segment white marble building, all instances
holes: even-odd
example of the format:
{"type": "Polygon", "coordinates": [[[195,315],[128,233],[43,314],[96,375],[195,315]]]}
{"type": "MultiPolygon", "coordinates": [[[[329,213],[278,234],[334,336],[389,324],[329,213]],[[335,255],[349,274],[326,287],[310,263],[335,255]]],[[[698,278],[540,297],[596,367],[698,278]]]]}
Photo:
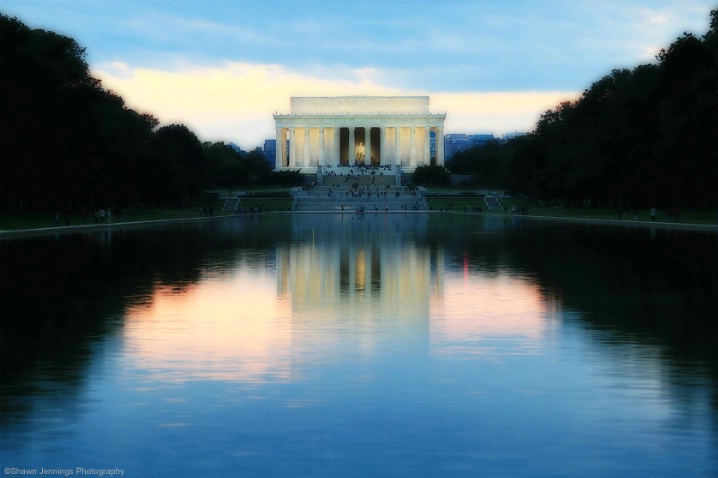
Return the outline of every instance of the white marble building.
{"type": "Polygon", "coordinates": [[[422,165],[444,165],[444,136],[443,131],[446,114],[433,114],[429,112],[429,96],[403,96],[389,97],[367,96],[349,96],[345,97],[292,97],[290,115],[275,114],[276,140],[276,170],[300,170],[307,173],[330,170],[338,167],[373,166],[409,172],[422,165]],[[430,131],[435,131],[436,145],[436,158],[432,160],[430,152],[430,131]]]}

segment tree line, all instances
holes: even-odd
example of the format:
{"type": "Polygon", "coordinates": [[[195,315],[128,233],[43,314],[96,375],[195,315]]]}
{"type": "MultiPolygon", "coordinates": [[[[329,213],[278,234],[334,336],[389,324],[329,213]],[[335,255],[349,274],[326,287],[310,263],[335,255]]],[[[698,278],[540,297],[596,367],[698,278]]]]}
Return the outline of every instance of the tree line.
{"type": "Polygon", "coordinates": [[[541,115],[534,131],[527,135],[502,143],[495,141],[457,154],[445,164],[452,173],[472,175],[477,183],[486,186],[503,187],[538,198],[557,199],[576,205],[635,207],[668,207],[672,205],[702,208],[718,205],[718,9],[711,12],[710,30],[701,38],[687,32],[658,54],[656,64],[644,64],[631,69],[617,69],[594,83],[575,101],[562,103],[541,115]]]}
{"type": "Polygon", "coordinates": [[[92,76],[85,58],[87,51],[71,38],[40,29],[30,29],[18,19],[0,14],[0,119],[0,209],[6,211],[75,209],[144,204],[150,206],[174,206],[186,204],[198,197],[205,188],[239,186],[254,181],[292,183],[300,179],[294,175],[275,175],[261,151],[255,150],[243,155],[222,142],[204,143],[186,126],[177,124],[160,127],[156,117],[130,109],[119,95],[103,87],[100,81],[92,76]]]}
{"type": "MultiPolygon", "coordinates": [[[[160,127],[156,117],[127,108],[123,99],[90,74],[85,49],[70,38],[41,29],[30,29],[18,19],[0,15],[0,210],[18,210],[103,207],[137,204],[172,206],[187,204],[208,188],[241,186],[252,183],[292,185],[303,181],[298,172],[274,172],[259,150],[242,155],[222,142],[202,143],[188,127],[176,124],[160,127]]],[[[574,102],[565,102],[542,114],[533,133],[505,142],[494,141],[455,155],[446,165],[452,173],[472,175],[480,186],[507,188],[529,196],[595,206],[648,207],[714,207],[718,200],[718,12],[713,10],[709,30],[702,38],[686,32],[657,56],[657,62],[630,69],[617,69],[593,84],[574,102]]],[[[447,173],[430,165],[416,170],[415,183],[437,185],[448,182],[447,173]]]]}

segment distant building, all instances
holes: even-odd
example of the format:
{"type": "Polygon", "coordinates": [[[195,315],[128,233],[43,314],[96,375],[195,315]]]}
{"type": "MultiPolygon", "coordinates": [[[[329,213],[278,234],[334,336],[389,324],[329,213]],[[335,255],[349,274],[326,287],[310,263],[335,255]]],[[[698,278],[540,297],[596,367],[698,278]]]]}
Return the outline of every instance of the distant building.
{"type": "Polygon", "coordinates": [[[276,139],[266,139],[264,142],[263,153],[265,157],[272,165],[274,167],[275,163],[276,151],[276,139]]]}
{"type": "Polygon", "coordinates": [[[497,139],[491,134],[475,134],[471,135],[463,134],[447,134],[445,137],[445,157],[447,160],[453,157],[456,153],[467,150],[475,146],[482,145],[491,140],[497,139]]]}
{"type": "Polygon", "coordinates": [[[521,132],[514,132],[510,133],[507,133],[502,136],[503,141],[507,141],[515,138],[527,135],[529,133],[521,132]]]}
{"type": "Polygon", "coordinates": [[[232,142],[231,142],[226,146],[228,146],[238,153],[242,156],[244,156],[246,153],[247,152],[243,150],[237,145],[232,142]]]}

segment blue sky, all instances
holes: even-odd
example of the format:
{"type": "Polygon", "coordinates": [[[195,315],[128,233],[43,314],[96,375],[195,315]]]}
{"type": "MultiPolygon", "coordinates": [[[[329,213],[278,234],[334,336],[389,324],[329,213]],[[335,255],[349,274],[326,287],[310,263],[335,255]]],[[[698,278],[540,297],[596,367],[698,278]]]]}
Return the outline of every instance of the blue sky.
{"type": "Polygon", "coordinates": [[[154,114],[163,124],[185,123],[203,140],[233,141],[248,150],[263,143],[264,138],[274,138],[272,113],[289,113],[289,96],[372,95],[429,95],[433,113],[447,113],[446,133],[502,133],[532,130],[540,114],[563,100],[572,99],[613,69],[655,61],[655,54],[686,31],[702,35],[709,29],[709,11],[718,7],[714,0],[448,0],[444,1],[400,0],[314,1],[310,0],[0,0],[0,12],[17,17],[30,27],[48,29],[74,38],[87,49],[87,58],[94,75],[106,86],[122,95],[131,108],[154,114]]]}

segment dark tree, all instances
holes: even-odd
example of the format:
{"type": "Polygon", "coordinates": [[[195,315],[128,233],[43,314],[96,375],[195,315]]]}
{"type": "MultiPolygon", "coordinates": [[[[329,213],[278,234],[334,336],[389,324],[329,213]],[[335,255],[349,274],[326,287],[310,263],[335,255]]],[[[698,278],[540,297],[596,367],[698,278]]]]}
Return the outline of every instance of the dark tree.
{"type": "Polygon", "coordinates": [[[510,173],[506,178],[511,187],[537,195],[584,204],[647,208],[653,206],[715,207],[718,199],[718,41],[716,33],[718,10],[711,13],[711,30],[701,39],[687,32],[657,56],[658,63],[613,71],[586,90],[578,101],[563,103],[542,115],[533,134],[506,148],[504,157],[510,173]]]}
{"type": "Polygon", "coordinates": [[[197,195],[204,186],[207,168],[204,150],[195,135],[184,126],[173,125],[157,130],[158,122],[152,115],[139,113],[126,107],[121,97],[104,89],[99,81],[91,76],[85,58],[85,50],[72,39],[47,31],[30,29],[16,19],[0,15],[0,119],[0,208],[4,210],[30,209],[47,210],[91,208],[160,200],[166,204],[197,195]]]}
{"type": "Polygon", "coordinates": [[[250,178],[250,172],[242,160],[242,156],[234,149],[222,142],[205,143],[204,147],[207,158],[208,166],[208,185],[212,187],[229,188],[246,184],[250,178]]]}
{"type": "Polygon", "coordinates": [[[418,185],[433,186],[441,186],[450,184],[450,174],[446,168],[442,166],[430,165],[424,165],[416,168],[412,178],[414,183],[418,185]]]}
{"type": "Polygon", "coordinates": [[[184,125],[173,124],[158,129],[152,139],[149,174],[159,199],[169,200],[174,198],[186,200],[197,197],[200,193],[205,183],[205,177],[207,170],[207,162],[204,148],[195,134],[184,125]]]}
{"type": "Polygon", "coordinates": [[[242,159],[248,169],[253,177],[261,176],[271,172],[272,166],[262,151],[258,148],[247,153],[242,159]]]}

